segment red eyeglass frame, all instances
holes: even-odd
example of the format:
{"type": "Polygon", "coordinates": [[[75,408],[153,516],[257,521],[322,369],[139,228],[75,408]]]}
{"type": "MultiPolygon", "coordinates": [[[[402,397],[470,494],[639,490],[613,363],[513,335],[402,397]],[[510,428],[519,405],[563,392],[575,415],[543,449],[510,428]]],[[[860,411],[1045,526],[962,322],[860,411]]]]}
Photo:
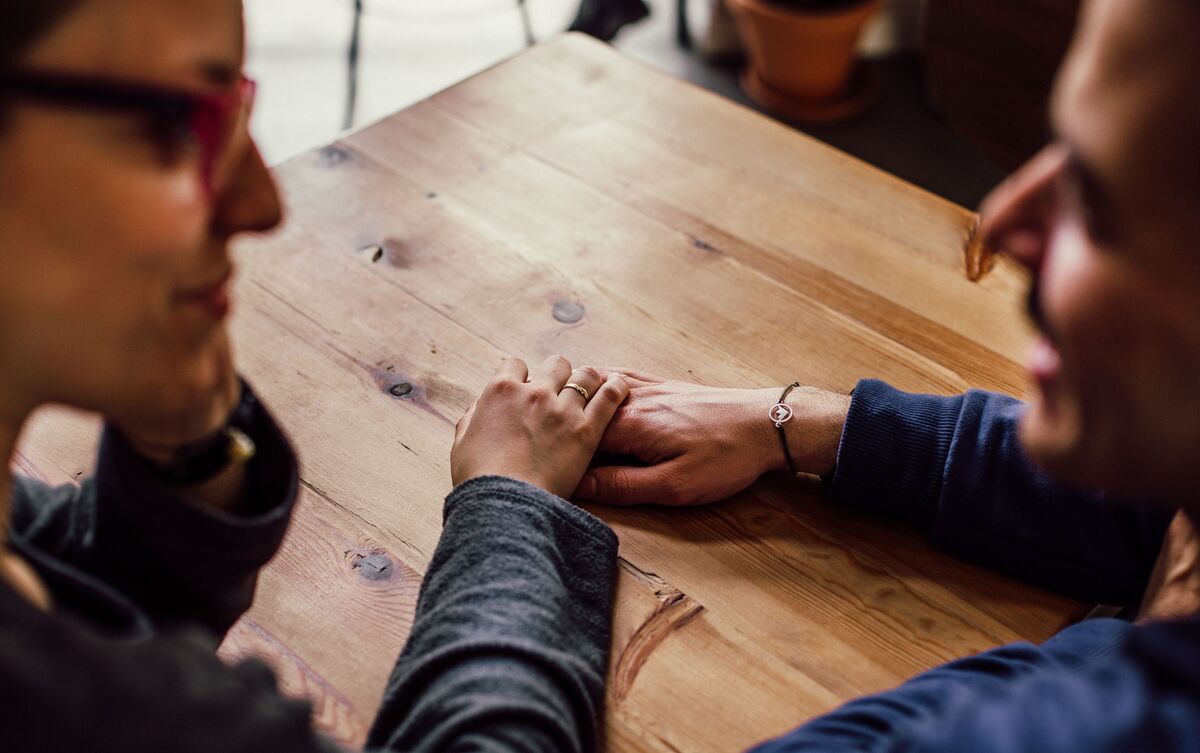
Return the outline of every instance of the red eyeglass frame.
{"type": "Polygon", "coordinates": [[[217,163],[242,125],[243,115],[247,123],[257,95],[257,82],[243,75],[227,90],[207,92],[70,73],[43,71],[17,70],[0,73],[0,100],[16,98],[45,105],[102,111],[129,111],[149,114],[171,128],[185,127],[192,133],[200,150],[201,175],[206,192],[213,193],[217,163]]]}

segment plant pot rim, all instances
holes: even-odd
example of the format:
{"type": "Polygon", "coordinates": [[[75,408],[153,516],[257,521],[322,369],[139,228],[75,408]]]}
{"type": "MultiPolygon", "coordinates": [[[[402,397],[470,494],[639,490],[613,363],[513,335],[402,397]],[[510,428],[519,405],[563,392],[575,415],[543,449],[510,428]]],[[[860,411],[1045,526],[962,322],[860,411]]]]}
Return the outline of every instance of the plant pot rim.
{"type": "Polygon", "coordinates": [[[733,5],[740,5],[761,15],[782,19],[811,18],[827,18],[853,14],[859,12],[866,6],[875,6],[882,5],[883,0],[860,0],[853,4],[840,8],[830,10],[810,11],[784,8],[768,0],[729,0],[733,5]]]}
{"type": "Polygon", "coordinates": [[[848,90],[837,96],[826,98],[801,98],[776,91],[759,77],[753,68],[745,69],[740,78],[741,86],[751,99],[777,114],[798,122],[812,124],[832,124],[853,118],[874,104],[879,87],[878,71],[869,64],[859,62],[853,71],[848,90]]]}

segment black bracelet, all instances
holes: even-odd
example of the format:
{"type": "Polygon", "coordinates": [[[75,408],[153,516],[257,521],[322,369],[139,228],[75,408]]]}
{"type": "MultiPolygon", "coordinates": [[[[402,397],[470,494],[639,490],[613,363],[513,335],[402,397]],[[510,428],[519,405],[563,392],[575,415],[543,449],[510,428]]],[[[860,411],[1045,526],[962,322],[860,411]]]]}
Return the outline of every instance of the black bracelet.
{"type": "Polygon", "coordinates": [[[771,409],[769,415],[778,430],[781,444],[788,466],[792,474],[796,475],[798,471],[788,448],[786,433],[783,424],[792,418],[794,412],[792,408],[786,404],[785,400],[791,391],[800,386],[797,381],[785,388],[778,402],[771,409]]]}

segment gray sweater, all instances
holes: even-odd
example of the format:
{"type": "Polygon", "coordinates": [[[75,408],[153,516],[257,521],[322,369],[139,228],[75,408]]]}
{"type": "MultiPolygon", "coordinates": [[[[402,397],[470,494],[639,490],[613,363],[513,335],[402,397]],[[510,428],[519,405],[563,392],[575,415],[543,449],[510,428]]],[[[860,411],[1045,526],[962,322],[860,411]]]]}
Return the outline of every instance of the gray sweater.
{"type": "MultiPolygon", "coordinates": [[[[297,492],[297,467],[291,448],[264,408],[257,406],[253,433],[259,447],[237,515],[201,508],[151,475],[115,430],[105,430],[95,475],[76,486],[53,487],[19,476],[13,489],[12,548],[35,568],[55,596],[55,612],[44,615],[0,583],[0,752],[89,753],[334,751],[337,747],[311,730],[309,704],[280,696],[270,670],[255,660],[229,668],[212,655],[218,640],[251,603],[257,571],[272,557],[285,533],[297,492]]],[[[462,483],[445,501],[443,534],[424,581],[412,633],[394,668],[367,744],[371,751],[590,751],[596,748],[609,640],[617,541],[609,527],[571,504],[531,485],[497,476],[462,483]]]]}

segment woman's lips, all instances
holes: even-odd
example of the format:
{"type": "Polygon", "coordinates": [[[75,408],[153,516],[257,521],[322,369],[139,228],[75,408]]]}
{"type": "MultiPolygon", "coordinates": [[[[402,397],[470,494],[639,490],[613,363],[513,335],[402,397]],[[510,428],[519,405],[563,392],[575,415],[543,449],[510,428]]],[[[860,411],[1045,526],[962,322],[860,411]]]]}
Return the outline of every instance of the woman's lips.
{"type": "Polygon", "coordinates": [[[228,270],[217,283],[211,285],[186,292],[180,296],[181,302],[186,305],[193,305],[200,308],[217,320],[222,320],[228,315],[230,308],[230,301],[228,291],[228,285],[232,275],[232,270],[228,270]]]}
{"type": "Polygon", "coordinates": [[[197,303],[207,311],[214,319],[222,320],[228,315],[230,308],[230,303],[227,289],[225,285],[221,285],[214,289],[209,293],[198,300],[197,303]]]}

